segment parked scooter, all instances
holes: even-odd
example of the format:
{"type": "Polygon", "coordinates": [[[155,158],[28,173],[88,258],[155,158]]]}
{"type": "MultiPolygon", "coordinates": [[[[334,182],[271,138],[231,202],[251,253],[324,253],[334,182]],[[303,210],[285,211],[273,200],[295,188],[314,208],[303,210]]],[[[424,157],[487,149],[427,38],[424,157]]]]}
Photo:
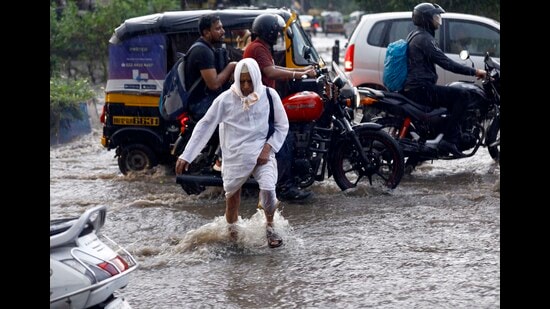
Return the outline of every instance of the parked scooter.
{"type": "MultiPolygon", "coordinates": [[[[318,69],[317,79],[304,79],[297,81],[291,94],[281,99],[289,119],[289,134],[293,135],[294,162],[292,167],[296,172],[298,185],[303,188],[310,186],[316,181],[322,181],[331,176],[341,190],[346,190],[357,186],[360,181],[368,181],[371,185],[375,182],[392,189],[398,185],[404,173],[404,159],[401,149],[395,140],[376,123],[353,123],[353,107],[359,96],[356,88],[351,86],[339,66],[333,62],[331,71],[326,68],[318,69]]],[[[223,186],[222,179],[219,173],[213,171],[212,167],[217,158],[217,148],[218,144],[217,133],[211,140],[201,153],[191,164],[187,172],[177,176],[176,181],[189,194],[198,194],[204,190],[206,186],[223,186]]],[[[178,156],[182,153],[191,135],[193,126],[184,114],[181,125],[182,131],[173,149],[173,155],[178,156]]],[[[252,178],[247,181],[243,187],[257,187],[257,182],[252,178]]]]}
{"type": "Polygon", "coordinates": [[[77,309],[91,308],[112,309],[131,309],[129,303],[122,297],[116,297],[115,293],[126,286],[129,282],[129,274],[138,267],[138,263],[129,252],[105,235],[99,233],[106,220],[106,206],[98,206],[87,210],[78,218],[55,219],[50,221],[50,309],[66,308],[77,309]]]}
{"type": "MultiPolygon", "coordinates": [[[[457,158],[438,146],[443,136],[442,132],[448,117],[448,112],[446,108],[442,107],[434,109],[410,100],[399,93],[377,90],[366,87],[359,87],[358,91],[362,94],[361,104],[364,108],[363,121],[375,122],[383,126],[393,136],[398,140],[406,159],[405,168],[409,172],[422,161],[440,159],[448,160],[457,158]]],[[[500,63],[492,59],[487,52],[484,61],[487,75],[480,86],[472,82],[454,82],[449,84],[450,87],[459,87],[471,90],[482,99],[479,104],[470,103],[467,108],[466,114],[460,125],[460,140],[457,146],[467,157],[473,156],[481,146],[487,147],[490,155],[498,163],[500,158],[500,63]]],[[[461,51],[461,57],[464,61],[469,58],[468,51],[461,51]]]]}

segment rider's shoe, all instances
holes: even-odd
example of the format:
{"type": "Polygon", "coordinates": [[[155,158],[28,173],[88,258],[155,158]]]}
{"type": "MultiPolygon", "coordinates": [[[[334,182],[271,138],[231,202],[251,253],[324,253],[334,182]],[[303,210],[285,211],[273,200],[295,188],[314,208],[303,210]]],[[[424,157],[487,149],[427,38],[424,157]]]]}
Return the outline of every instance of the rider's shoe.
{"type": "Polygon", "coordinates": [[[212,167],[213,170],[217,172],[221,172],[222,164],[223,163],[219,160],[216,160],[214,165],[212,167]]]}
{"type": "Polygon", "coordinates": [[[284,188],[286,189],[281,189],[278,195],[278,199],[285,201],[296,201],[305,200],[312,196],[312,192],[302,190],[297,187],[293,186],[294,187],[284,188]]]}
{"type": "Polygon", "coordinates": [[[466,157],[466,155],[460,151],[458,149],[456,145],[456,144],[449,142],[445,140],[441,140],[439,144],[439,148],[441,151],[450,153],[453,157],[460,158],[466,157]]]}

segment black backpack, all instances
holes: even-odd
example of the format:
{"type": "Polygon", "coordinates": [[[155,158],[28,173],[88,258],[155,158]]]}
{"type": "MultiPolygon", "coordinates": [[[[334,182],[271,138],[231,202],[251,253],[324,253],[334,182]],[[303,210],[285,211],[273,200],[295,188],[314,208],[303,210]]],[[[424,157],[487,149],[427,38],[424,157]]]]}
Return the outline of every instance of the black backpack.
{"type": "Polygon", "coordinates": [[[159,108],[161,116],[166,120],[176,120],[179,115],[189,110],[188,101],[189,96],[199,83],[201,79],[200,77],[195,81],[189,90],[186,89],[185,84],[184,68],[186,59],[191,49],[200,44],[204,45],[204,43],[198,41],[193,43],[186,54],[179,53],[180,57],[179,58],[167,74],[163,83],[163,88],[159,100],[159,108]]]}

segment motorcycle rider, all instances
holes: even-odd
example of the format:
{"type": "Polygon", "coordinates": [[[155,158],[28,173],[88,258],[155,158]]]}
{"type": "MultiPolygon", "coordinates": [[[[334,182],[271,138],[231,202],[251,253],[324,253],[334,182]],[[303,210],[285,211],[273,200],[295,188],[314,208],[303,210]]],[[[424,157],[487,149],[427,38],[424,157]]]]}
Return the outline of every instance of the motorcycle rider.
{"type": "Polygon", "coordinates": [[[450,115],[443,132],[443,138],[439,144],[439,150],[446,153],[450,153],[455,157],[465,157],[457,146],[460,141],[460,129],[459,125],[468,104],[477,99],[475,95],[471,95],[470,91],[452,87],[437,85],[438,76],[436,72],[436,65],[453,73],[472,76],[482,79],[486,77],[486,71],[481,69],[475,69],[469,66],[458,63],[447,57],[439,47],[434,37],[435,32],[442,24],[441,14],[446,12],[440,5],[424,2],[415,6],[412,13],[412,22],[418,27],[409,33],[409,37],[415,32],[420,32],[408,43],[408,73],[402,94],[417,103],[434,107],[445,107],[449,110],[450,115]]]}
{"type": "MultiPolygon", "coordinates": [[[[282,17],[276,14],[265,13],[256,17],[251,27],[252,37],[252,41],[244,51],[243,58],[254,58],[257,62],[261,70],[263,84],[270,87],[275,88],[276,80],[286,80],[301,79],[305,74],[309,77],[316,77],[315,69],[311,66],[304,68],[288,68],[275,65],[273,54],[273,47],[277,42],[279,35],[284,28],[285,23],[282,17]]],[[[278,194],[279,198],[283,200],[303,200],[311,197],[311,192],[299,189],[294,176],[294,171],[292,168],[294,139],[293,135],[290,131],[287,135],[284,145],[277,154],[279,179],[277,184],[278,194]]]]}

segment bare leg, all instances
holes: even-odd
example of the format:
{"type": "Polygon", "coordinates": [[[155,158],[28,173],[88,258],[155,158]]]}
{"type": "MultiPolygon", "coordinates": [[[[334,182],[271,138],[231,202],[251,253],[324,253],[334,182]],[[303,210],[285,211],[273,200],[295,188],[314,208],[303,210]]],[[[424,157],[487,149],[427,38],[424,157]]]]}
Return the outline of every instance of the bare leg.
{"type": "Polygon", "coordinates": [[[241,199],[241,189],[239,189],[230,197],[226,197],[226,206],[225,217],[228,224],[230,224],[229,229],[229,233],[230,237],[233,241],[237,241],[237,230],[234,224],[238,220],[239,210],[241,199]]]}
{"type": "Polygon", "coordinates": [[[239,189],[230,197],[226,197],[226,208],[225,215],[227,223],[231,224],[236,222],[238,218],[240,202],[241,202],[241,189],[239,189]]]}

